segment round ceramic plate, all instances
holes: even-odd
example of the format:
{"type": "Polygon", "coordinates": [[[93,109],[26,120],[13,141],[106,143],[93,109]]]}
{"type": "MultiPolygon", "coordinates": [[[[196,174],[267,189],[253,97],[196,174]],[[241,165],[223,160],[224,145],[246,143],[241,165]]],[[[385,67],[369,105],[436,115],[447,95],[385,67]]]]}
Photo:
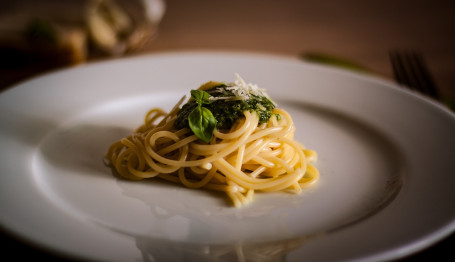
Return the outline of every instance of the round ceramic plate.
{"type": "Polygon", "coordinates": [[[279,261],[351,260],[392,259],[411,253],[431,244],[452,232],[455,227],[455,179],[454,175],[455,117],[447,109],[427,99],[399,88],[388,81],[304,63],[294,58],[258,54],[219,52],[177,52],[151,55],[91,64],[60,71],[27,81],[0,94],[0,133],[2,173],[0,179],[0,223],[7,230],[32,242],[71,257],[112,261],[218,261],[275,259],[279,261]],[[147,110],[157,106],[169,111],[179,99],[206,81],[233,81],[236,73],[265,89],[280,107],[290,112],[296,125],[296,139],[319,154],[316,165],[322,175],[318,184],[298,195],[282,192],[256,194],[254,202],[242,208],[234,208],[224,195],[203,190],[193,190],[154,179],[136,182],[119,179],[104,165],[103,156],[111,143],[129,134],[140,125],[147,110]]]}

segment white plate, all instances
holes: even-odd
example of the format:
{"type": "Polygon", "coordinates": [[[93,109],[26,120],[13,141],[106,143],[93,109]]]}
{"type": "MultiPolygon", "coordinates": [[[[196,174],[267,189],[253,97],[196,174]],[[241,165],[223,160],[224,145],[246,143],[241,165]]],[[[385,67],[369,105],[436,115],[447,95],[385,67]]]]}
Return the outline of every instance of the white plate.
{"type": "Polygon", "coordinates": [[[221,260],[273,258],[280,261],[321,260],[381,260],[401,257],[431,244],[452,232],[455,226],[455,179],[454,175],[455,116],[441,106],[413,93],[407,92],[386,81],[304,63],[294,58],[242,53],[183,52],[158,54],[87,65],[57,72],[22,83],[0,95],[0,133],[2,174],[0,180],[0,223],[8,230],[31,241],[64,254],[81,258],[114,261],[138,261],[152,259],[159,261],[221,260]],[[153,107],[171,108],[179,98],[208,80],[233,81],[236,72],[249,82],[253,82],[266,89],[279,105],[290,112],[297,126],[296,139],[319,153],[318,167],[321,173],[320,183],[299,195],[284,193],[258,194],[252,205],[239,209],[233,208],[222,194],[187,189],[155,180],[133,182],[116,179],[102,162],[103,154],[112,142],[129,133],[140,124],[146,111],[153,107]]]}

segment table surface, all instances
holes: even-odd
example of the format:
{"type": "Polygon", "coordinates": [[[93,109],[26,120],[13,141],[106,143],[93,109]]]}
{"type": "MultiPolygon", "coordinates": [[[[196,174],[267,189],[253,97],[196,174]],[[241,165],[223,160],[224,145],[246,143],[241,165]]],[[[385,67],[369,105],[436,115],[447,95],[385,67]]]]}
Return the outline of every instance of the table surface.
{"type": "MultiPolygon", "coordinates": [[[[392,50],[417,50],[423,54],[438,86],[442,95],[455,97],[455,21],[453,17],[455,6],[450,0],[435,1],[364,1],[360,0],[330,1],[289,0],[282,1],[260,0],[243,1],[239,0],[221,1],[199,0],[188,1],[182,0],[171,0],[166,2],[166,12],[160,24],[158,33],[153,40],[142,49],[126,56],[162,52],[189,50],[222,50],[259,52],[298,57],[304,53],[317,52],[347,58],[367,67],[385,78],[393,79],[388,53],[392,50]]],[[[19,67],[10,67],[3,65],[0,68],[0,90],[35,76],[56,69],[37,66],[19,67]]],[[[455,246],[455,236],[453,235],[422,251],[403,258],[397,261],[429,261],[442,254],[447,258],[455,258],[450,249],[455,246]]],[[[26,253],[47,257],[52,255],[29,247],[4,235],[2,241],[3,247],[19,248],[26,253]]],[[[87,62],[112,59],[109,57],[92,57],[87,62]]]]}

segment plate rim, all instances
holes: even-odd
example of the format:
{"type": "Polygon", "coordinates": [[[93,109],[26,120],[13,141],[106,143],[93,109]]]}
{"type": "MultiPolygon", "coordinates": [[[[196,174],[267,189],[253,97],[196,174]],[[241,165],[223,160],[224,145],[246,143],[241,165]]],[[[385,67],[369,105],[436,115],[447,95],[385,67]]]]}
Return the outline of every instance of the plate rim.
{"type": "MultiPolygon", "coordinates": [[[[141,60],[155,59],[156,57],[177,56],[185,55],[188,56],[225,56],[229,55],[253,57],[260,57],[266,59],[276,59],[297,62],[305,64],[311,67],[318,68],[324,71],[347,76],[356,79],[360,79],[393,89],[397,92],[418,100],[431,106],[455,120],[455,114],[438,102],[412,91],[401,89],[391,81],[381,77],[369,75],[363,75],[345,70],[318,65],[301,61],[297,58],[293,57],[274,54],[254,53],[249,52],[213,51],[180,51],[178,52],[162,52],[116,59],[108,61],[101,61],[87,64],[75,67],[61,69],[35,77],[14,85],[0,93],[0,100],[14,90],[27,91],[23,89],[35,81],[39,81],[59,74],[66,73],[70,74],[75,70],[90,70],[90,68],[102,67],[108,64],[120,62],[120,63],[141,60]]],[[[455,218],[451,223],[427,236],[425,239],[419,239],[410,245],[399,247],[395,250],[386,251],[366,258],[383,259],[397,258],[396,253],[404,253],[408,254],[421,249],[451,234],[455,229],[455,218]]]]}

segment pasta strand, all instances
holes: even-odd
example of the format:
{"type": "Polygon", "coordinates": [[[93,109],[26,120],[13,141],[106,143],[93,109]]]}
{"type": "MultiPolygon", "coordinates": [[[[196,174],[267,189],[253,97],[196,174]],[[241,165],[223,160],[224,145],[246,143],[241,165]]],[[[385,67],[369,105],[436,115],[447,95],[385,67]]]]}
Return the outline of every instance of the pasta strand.
{"type": "Polygon", "coordinates": [[[280,115],[280,119],[273,117],[266,123],[259,125],[259,118],[255,112],[244,111],[244,117],[239,119],[229,131],[223,131],[215,130],[213,140],[209,143],[202,142],[187,128],[177,130],[173,124],[177,116],[178,109],[184,98],[169,113],[157,108],[151,110],[146,114],[143,124],[131,135],[113,143],[107,151],[106,159],[118,175],[126,179],[137,180],[156,177],[194,189],[201,188],[225,192],[236,207],[244,206],[253,200],[256,191],[272,191],[289,190],[299,194],[304,189],[313,185],[319,180],[319,171],[312,163],[316,161],[317,155],[315,151],[306,148],[301,144],[293,139],[295,128],[292,118],[286,110],[274,108],[273,114],[280,115]]]}

